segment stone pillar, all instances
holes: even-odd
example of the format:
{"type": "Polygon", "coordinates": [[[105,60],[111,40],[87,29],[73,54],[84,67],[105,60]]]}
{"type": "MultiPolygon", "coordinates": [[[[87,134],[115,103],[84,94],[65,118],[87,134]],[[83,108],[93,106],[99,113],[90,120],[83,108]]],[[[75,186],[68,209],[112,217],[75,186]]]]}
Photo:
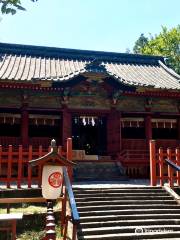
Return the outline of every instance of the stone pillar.
{"type": "Polygon", "coordinates": [[[26,106],[23,106],[21,110],[21,138],[22,144],[23,146],[27,146],[29,142],[28,127],[29,129],[29,114],[27,109],[26,106]]]}

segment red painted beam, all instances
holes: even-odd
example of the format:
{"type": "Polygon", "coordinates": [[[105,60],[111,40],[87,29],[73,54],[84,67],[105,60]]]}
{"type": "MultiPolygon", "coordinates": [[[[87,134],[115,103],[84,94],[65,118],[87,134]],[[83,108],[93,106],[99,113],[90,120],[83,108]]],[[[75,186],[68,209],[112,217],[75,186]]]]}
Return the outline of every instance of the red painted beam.
{"type": "MultiPolygon", "coordinates": [[[[10,89],[28,89],[36,91],[54,92],[58,92],[62,91],[62,88],[46,87],[41,87],[41,85],[40,84],[30,83],[17,83],[1,82],[0,84],[0,88],[5,89],[3,88],[10,89]]],[[[136,92],[127,92],[127,91],[122,94],[124,96],[132,96],[149,97],[165,97],[170,98],[168,97],[175,98],[179,98],[180,96],[180,92],[170,92],[158,91],[152,92],[154,91],[136,92]]]]}

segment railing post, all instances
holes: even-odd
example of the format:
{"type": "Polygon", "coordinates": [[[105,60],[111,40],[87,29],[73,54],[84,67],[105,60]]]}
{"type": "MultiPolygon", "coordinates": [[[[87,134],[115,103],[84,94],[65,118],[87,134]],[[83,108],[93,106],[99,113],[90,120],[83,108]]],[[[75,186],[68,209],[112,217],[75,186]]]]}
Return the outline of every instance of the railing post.
{"type": "Polygon", "coordinates": [[[22,167],[23,164],[23,161],[22,156],[23,158],[23,154],[22,151],[23,153],[22,145],[19,145],[19,153],[17,164],[18,162],[18,176],[17,187],[20,188],[21,188],[22,174],[23,165],[22,167]]]}
{"type": "Polygon", "coordinates": [[[63,155],[62,152],[62,146],[58,146],[58,153],[61,157],[63,155]]]}
{"type": "Polygon", "coordinates": [[[150,140],[150,180],[151,186],[156,186],[157,182],[156,171],[156,151],[155,144],[155,140],[150,140]]]}
{"type": "MultiPolygon", "coordinates": [[[[176,163],[179,167],[180,165],[180,149],[178,148],[176,148],[176,163]]],[[[177,171],[177,185],[180,186],[180,171],[177,171]]]]}
{"type": "MultiPolygon", "coordinates": [[[[173,168],[172,170],[171,166],[168,165],[168,177],[169,185],[172,189],[173,187],[173,168]]],[[[172,151],[169,147],[167,150],[167,158],[172,161],[171,158],[172,160],[172,151]]]]}
{"type": "MultiPolygon", "coordinates": [[[[67,160],[72,161],[72,138],[68,138],[67,141],[67,160]]],[[[71,182],[72,182],[73,174],[73,170],[72,166],[69,166],[68,169],[68,174],[71,182]]]]}
{"type": "MultiPolygon", "coordinates": [[[[31,188],[32,180],[32,170],[30,165],[28,163],[28,188],[31,188]]],[[[30,145],[29,148],[28,157],[28,161],[32,160],[32,145],[30,145]]]]}
{"type": "MultiPolygon", "coordinates": [[[[42,167],[40,164],[38,167],[38,187],[41,187],[42,175],[41,177],[42,173],[42,167]]],[[[43,156],[42,155],[42,147],[40,144],[39,149],[39,157],[43,156]]]]}
{"type": "Polygon", "coordinates": [[[71,161],[72,159],[72,138],[68,138],[67,141],[67,159],[71,161]]]}
{"type": "MultiPolygon", "coordinates": [[[[77,210],[76,203],[74,197],[74,196],[71,185],[68,175],[67,170],[68,169],[64,168],[64,172],[65,184],[68,197],[69,201],[69,205],[71,210],[71,217],[73,225],[72,238],[72,240],[75,240],[76,239],[77,225],[79,222],[79,214],[77,210]]],[[[69,216],[66,216],[66,220],[70,219],[69,216]]],[[[65,226],[65,228],[67,227],[67,223],[65,226]]],[[[62,239],[65,240],[65,238],[62,239]]],[[[64,230],[66,231],[66,229],[64,230]]]]}
{"type": "Polygon", "coordinates": [[[67,234],[68,224],[68,220],[69,222],[68,216],[66,216],[64,224],[63,238],[63,240],[66,240],[67,238],[67,234]]]}
{"type": "Polygon", "coordinates": [[[61,235],[63,235],[65,226],[64,227],[65,223],[66,213],[66,209],[67,195],[65,187],[63,190],[62,208],[61,217],[61,235]]]}
{"type": "Polygon", "coordinates": [[[159,148],[159,164],[160,178],[160,186],[163,186],[164,180],[164,171],[163,166],[164,168],[163,163],[163,148],[161,148],[163,147],[159,148]]]}
{"type": "Polygon", "coordinates": [[[12,145],[9,145],[8,152],[8,158],[7,173],[7,188],[10,188],[11,177],[12,173],[12,145]]]}
{"type": "Polygon", "coordinates": [[[72,236],[72,240],[76,240],[77,230],[77,224],[73,223],[73,227],[72,236]]]}

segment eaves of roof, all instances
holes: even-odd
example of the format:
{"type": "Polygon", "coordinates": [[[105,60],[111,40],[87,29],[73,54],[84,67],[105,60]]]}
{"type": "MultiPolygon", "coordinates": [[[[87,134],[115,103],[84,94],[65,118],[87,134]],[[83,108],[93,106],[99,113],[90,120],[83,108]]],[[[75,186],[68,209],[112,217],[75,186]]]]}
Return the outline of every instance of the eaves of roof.
{"type": "Polygon", "coordinates": [[[123,62],[136,63],[140,63],[153,64],[157,63],[158,60],[164,61],[164,57],[160,56],[141,55],[139,54],[120,53],[112,52],[99,51],[87,50],[72,49],[62,48],[50,47],[40,46],[26,45],[14,44],[4,43],[0,43],[0,53],[13,54],[21,55],[47,57],[53,58],[54,57],[56,58],[71,59],[92,60],[97,59],[103,61],[123,62]]]}
{"type": "Polygon", "coordinates": [[[65,82],[72,80],[77,76],[87,72],[104,73],[117,80],[121,84],[129,86],[140,86],[161,89],[171,89],[180,90],[180,76],[166,66],[165,66],[163,57],[155,56],[149,56],[121,53],[117,53],[94,51],[69,49],[45,47],[0,43],[0,81],[16,81],[36,83],[42,80],[65,82]]]}

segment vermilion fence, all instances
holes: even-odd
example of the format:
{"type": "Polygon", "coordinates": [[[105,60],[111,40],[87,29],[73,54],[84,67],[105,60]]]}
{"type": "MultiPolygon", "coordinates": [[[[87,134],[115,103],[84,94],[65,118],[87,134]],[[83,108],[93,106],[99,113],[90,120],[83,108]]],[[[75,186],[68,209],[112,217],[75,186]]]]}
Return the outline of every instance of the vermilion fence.
{"type": "MultiPolygon", "coordinates": [[[[50,147],[48,148],[44,148],[41,146],[37,147],[39,148],[33,148],[31,145],[27,148],[23,148],[21,144],[19,147],[14,147],[11,145],[7,146],[9,147],[4,147],[0,145],[0,183],[8,188],[9,188],[13,185],[17,185],[18,189],[22,187],[22,185],[27,185],[28,188],[30,188],[35,184],[39,186],[40,188],[41,184],[41,167],[35,166],[37,167],[30,168],[32,167],[28,164],[29,160],[35,159],[42,156],[46,154],[50,151],[50,147]]],[[[70,160],[71,158],[72,160],[72,140],[69,138],[67,142],[67,152],[63,152],[61,146],[58,147],[58,152],[63,156],[70,160]]]]}
{"type": "Polygon", "coordinates": [[[120,161],[125,169],[128,176],[134,178],[145,178],[149,177],[149,152],[145,150],[138,150],[140,149],[133,150],[129,149],[131,150],[122,150],[119,156],[120,161]]]}
{"type": "Polygon", "coordinates": [[[159,182],[161,186],[165,183],[166,183],[167,181],[172,188],[175,182],[179,187],[180,185],[180,171],[178,171],[174,170],[171,166],[167,164],[166,159],[170,160],[171,162],[175,164],[175,166],[180,166],[180,149],[178,148],[164,148],[162,147],[158,148],[156,147],[156,143],[153,139],[150,142],[150,172],[151,184],[152,186],[156,186],[159,182]]]}

